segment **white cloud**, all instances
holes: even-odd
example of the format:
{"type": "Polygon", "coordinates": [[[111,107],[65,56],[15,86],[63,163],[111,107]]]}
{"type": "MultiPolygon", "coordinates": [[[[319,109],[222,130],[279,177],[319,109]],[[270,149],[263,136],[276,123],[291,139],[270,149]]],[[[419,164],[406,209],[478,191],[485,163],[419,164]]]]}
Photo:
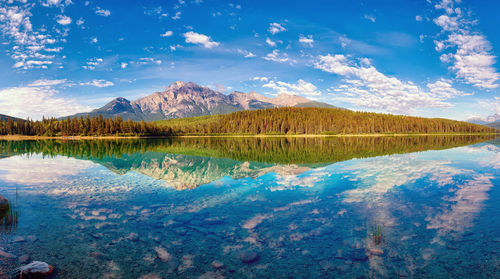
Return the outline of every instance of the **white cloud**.
{"type": "Polygon", "coordinates": [[[128,64],[129,63],[123,62],[120,64],[121,69],[122,68],[123,69],[127,68],[128,64]]]}
{"type": "Polygon", "coordinates": [[[289,61],[288,55],[285,53],[281,54],[279,50],[277,49],[276,49],[271,52],[273,53],[268,53],[267,55],[262,58],[266,60],[267,60],[281,63],[289,61]]]}
{"type": "Polygon", "coordinates": [[[375,16],[366,14],[364,15],[364,19],[368,20],[374,23],[376,20],[375,16]]]}
{"type": "Polygon", "coordinates": [[[496,57],[492,52],[492,48],[490,43],[484,35],[472,29],[475,24],[475,20],[470,20],[464,17],[464,14],[460,8],[454,6],[461,1],[443,0],[434,5],[436,9],[445,11],[445,13],[434,19],[434,23],[443,29],[442,35],[443,39],[435,40],[435,47],[438,52],[446,51],[440,58],[441,62],[453,64],[448,68],[455,72],[457,77],[466,83],[482,89],[493,89],[500,85],[496,82],[500,79],[500,75],[494,67],[496,61],[496,57]]]}
{"type": "Polygon", "coordinates": [[[266,37],[266,43],[270,46],[274,47],[276,46],[276,42],[275,42],[268,37],[267,39],[266,37]]]}
{"type": "Polygon", "coordinates": [[[29,84],[28,86],[35,87],[49,86],[54,86],[66,84],[68,83],[68,80],[64,79],[53,80],[43,79],[39,79],[41,80],[37,80],[29,84]]]}
{"type": "Polygon", "coordinates": [[[257,56],[255,54],[251,52],[246,50],[238,49],[237,51],[245,57],[243,58],[252,58],[257,56]]]}
{"type": "Polygon", "coordinates": [[[312,35],[305,36],[301,35],[300,34],[299,41],[299,42],[305,45],[309,45],[307,46],[312,47],[314,43],[314,40],[312,35]]]}
{"type": "Polygon", "coordinates": [[[416,15],[415,20],[419,22],[421,22],[423,20],[422,16],[418,15],[416,15]]]}
{"type": "Polygon", "coordinates": [[[96,12],[95,12],[97,15],[107,17],[111,15],[109,14],[111,14],[109,10],[103,9],[99,7],[97,7],[96,10],[96,12]]]}
{"type": "Polygon", "coordinates": [[[43,26],[37,30],[33,25],[30,19],[31,15],[30,10],[32,6],[11,6],[4,1],[0,3],[0,33],[6,38],[8,43],[11,47],[6,49],[7,54],[15,61],[14,68],[26,70],[34,68],[40,68],[44,69],[53,63],[55,56],[45,54],[46,49],[58,49],[54,44],[58,43],[57,36],[62,36],[63,34],[56,33],[56,38],[50,35],[48,30],[43,26]]]}
{"type": "Polygon", "coordinates": [[[96,42],[97,44],[98,40],[96,37],[92,37],[94,38],[91,38],[91,43],[95,44],[96,42]]]}
{"type": "Polygon", "coordinates": [[[181,14],[182,14],[179,10],[178,13],[177,11],[173,17],[172,15],[172,19],[174,20],[177,20],[181,18],[181,14]]]}
{"type": "Polygon", "coordinates": [[[317,88],[316,86],[311,83],[305,81],[300,78],[295,84],[278,81],[270,81],[266,84],[263,85],[263,87],[270,88],[274,90],[279,94],[299,95],[312,96],[320,96],[321,92],[317,88]]]}
{"type": "Polygon", "coordinates": [[[274,35],[274,34],[288,30],[280,24],[275,22],[273,23],[271,23],[268,29],[269,32],[274,35]]]}
{"type": "Polygon", "coordinates": [[[145,57],[147,58],[139,58],[139,62],[138,60],[137,64],[142,65],[151,63],[155,64],[160,65],[162,64],[162,60],[157,59],[149,57],[145,57]]]}
{"type": "Polygon", "coordinates": [[[267,82],[269,79],[268,77],[253,77],[252,80],[257,81],[267,82]]]}
{"type": "Polygon", "coordinates": [[[103,63],[103,59],[101,58],[89,58],[91,59],[87,59],[86,65],[82,66],[82,68],[89,70],[93,70],[98,66],[103,63]]]}
{"type": "Polygon", "coordinates": [[[167,31],[159,36],[163,37],[169,37],[173,35],[173,31],[167,31]]]}
{"type": "Polygon", "coordinates": [[[421,88],[410,81],[402,81],[394,77],[387,76],[380,72],[372,65],[370,60],[365,58],[358,59],[358,61],[353,60],[343,55],[329,55],[324,56],[319,56],[314,65],[315,68],[342,76],[345,78],[340,86],[332,88],[334,99],[350,103],[360,107],[375,109],[380,109],[385,111],[403,113],[407,114],[419,108],[432,107],[449,107],[452,105],[444,101],[457,96],[462,96],[467,94],[453,88],[450,81],[443,79],[439,80],[434,83],[427,83],[427,89],[421,88]]]}
{"type": "Polygon", "coordinates": [[[114,86],[114,83],[110,81],[102,80],[93,80],[89,82],[82,82],[79,84],[83,86],[86,85],[93,86],[101,88],[107,87],[114,86]]]}
{"type": "Polygon", "coordinates": [[[202,45],[206,48],[211,48],[219,46],[220,43],[218,42],[213,41],[210,36],[208,36],[191,31],[183,34],[185,38],[186,43],[189,43],[202,45]]]}
{"type": "Polygon", "coordinates": [[[62,15],[58,15],[60,16],[57,16],[57,20],[55,21],[61,25],[67,25],[71,24],[72,20],[70,17],[62,15]]]}
{"type": "Polygon", "coordinates": [[[84,24],[86,22],[81,18],[79,19],[74,23],[79,26],[80,26],[84,24]]]}
{"type": "Polygon", "coordinates": [[[17,117],[25,118],[29,117],[35,119],[41,119],[42,116],[49,117],[57,117],[74,114],[76,112],[89,111],[89,108],[82,106],[75,101],[58,96],[58,91],[47,86],[41,86],[39,87],[32,86],[28,87],[15,87],[0,89],[0,109],[3,113],[17,117]]]}

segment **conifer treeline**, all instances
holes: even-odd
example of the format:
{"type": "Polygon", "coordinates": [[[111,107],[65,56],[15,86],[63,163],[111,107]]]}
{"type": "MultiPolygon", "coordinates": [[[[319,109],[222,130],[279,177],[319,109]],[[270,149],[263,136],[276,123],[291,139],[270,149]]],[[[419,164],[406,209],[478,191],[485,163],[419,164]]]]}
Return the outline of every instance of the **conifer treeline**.
{"type": "MultiPolygon", "coordinates": [[[[189,118],[172,127],[176,134],[359,134],[382,133],[495,133],[495,129],[479,125],[458,121],[436,118],[427,118],[364,112],[358,112],[340,109],[322,108],[306,108],[285,107],[268,109],[236,112],[229,114],[208,117],[205,121],[191,121],[197,124],[190,124],[189,118]],[[216,119],[211,122],[211,118],[216,119]]],[[[171,126],[168,121],[159,121],[160,125],[171,126]]]]}
{"type": "Polygon", "coordinates": [[[126,121],[119,117],[104,119],[101,115],[97,117],[75,118],[69,118],[62,120],[58,120],[54,118],[47,119],[43,118],[41,121],[25,120],[14,121],[10,119],[7,121],[0,121],[0,135],[19,135],[42,136],[154,136],[171,135],[172,131],[167,127],[160,127],[152,123],[148,123],[143,121],[139,122],[135,122],[130,120],[126,121]]]}

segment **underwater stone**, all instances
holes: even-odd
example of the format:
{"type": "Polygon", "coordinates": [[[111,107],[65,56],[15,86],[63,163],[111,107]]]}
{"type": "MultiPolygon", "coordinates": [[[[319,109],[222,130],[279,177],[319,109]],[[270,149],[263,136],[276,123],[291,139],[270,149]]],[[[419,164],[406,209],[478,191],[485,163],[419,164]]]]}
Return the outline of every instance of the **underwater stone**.
{"type": "Polygon", "coordinates": [[[375,255],[380,255],[384,254],[384,251],[381,249],[374,248],[369,250],[370,254],[375,255]]]}
{"type": "Polygon", "coordinates": [[[20,277],[23,278],[46,278],[51,275],[54,269],[54,267],[44,262],[36,261],[34,261],[31,263],[20,267],[20,277]]]}
{"type": "Polygon", "coordinates": [[[225,265],[222,262],[215,260],[211,263],[211,266],[217,269],[219,269],[223,267],[225,265]]]}
{"type": "Polygon", "coordinates": [[[238,256],[240,260],[244,263],[249,264],[255,262],[259,259],[259,256],[256,252],[252,251],[241,251],[238,256]]]}
{"type": "Polygon", "coordinates": [[[138,278],[140,279],[161,279],[162,277],[156,273],[152,273],[144,275],[140,277],[138,278]]]}
{"type": "Polygon", "coordinates": [[[8,210],[9,209],[9,205],[8,200],[1,195],[0,196],[0,212],[3,212],[8,210]]]}
{"type": "Polygon", "coordinates": [[[22,263],[27,263],[29,261],[30,257],[29,255],[23,255],[19,257],[19,261],[22,263]]]}
{"type": "Polygon", "coordinates": [[[0,250],[0,257],[9,258],[15,258],[17,257],[13,254],[6,252],[1,249],[0,250]]]}
{"type": "Polygon", "coordinates": [[[352,259],[355,261],[366,261],[368,258],[366,251],[364,248],[363,248],[354,249],[354,250],[352,254],[352,259]]]}
{"type": "Polygon", "coordinates": [[[21,236],[17,236],[13,238],[12,242],[16,243],[20,242],[24,242],[27,240],[23,237],[21,236]]]}

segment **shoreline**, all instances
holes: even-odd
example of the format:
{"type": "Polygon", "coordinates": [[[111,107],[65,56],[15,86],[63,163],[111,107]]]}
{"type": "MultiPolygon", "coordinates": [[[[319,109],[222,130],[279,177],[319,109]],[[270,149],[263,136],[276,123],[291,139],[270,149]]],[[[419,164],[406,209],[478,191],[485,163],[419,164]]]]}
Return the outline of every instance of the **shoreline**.
{"type": "Polygon", "coordinates": [[[491,135],[500,135],[497,133],[433,133],[427,134],[423,133],[411,134],[406,133],[390,134],[378,134],[334,134],[330,135],[322,134],[312,134],[290,135],[267,135],[263,134],[249,135],[187,135],[165,136],[55,136],[51,137],[47,136],[37,136],[15,135],[4,135],[0,136],[0,140],[46,140],[50,139],[63,140],[100,140],[123,139],[141,139],[164,138],[317,138],[340,137],[397,137],[420,136],[468,136],[491,135]]]}

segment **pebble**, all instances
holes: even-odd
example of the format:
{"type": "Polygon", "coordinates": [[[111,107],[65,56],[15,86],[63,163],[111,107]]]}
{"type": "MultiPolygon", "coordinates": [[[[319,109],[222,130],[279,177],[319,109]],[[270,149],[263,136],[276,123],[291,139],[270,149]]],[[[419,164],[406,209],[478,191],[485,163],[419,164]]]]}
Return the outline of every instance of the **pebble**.
{"type": "Polygon", "coordinates": [[[217,269],[219,269],[223,267],[225,265],[222,262],[215,260],[211,263],[211,266],[217,269]]]}
{"type": "Polygon", "coordinates": [[[27,240],[23,237],[21,236],[17,236],[15,237],[14,237],[12,242],[17,243],[21,242],[25,242],[27,240]]]}
{"type": "Polygon", "coordinates": [[[256,262],[257,260],[258,262],[259,256],[256,252],[252,251],[243,251],[238,254],[239,259],[244,263],[249,264],[256,262]]]}
{"type": "Polygon", "coordinates": [[[4,251],[0,249],[0,257],[9,258],[16,258],[16,256],[15,255],[4,251]]]}
{"type": "Polygon", "coordinates": [[[140,279],[162,279],[162,278],[159,274],[155,273],[151,273],[149,274],[144,275],[140,277],[138,278],[140,279]]]}
{"type": "Polygon", "coordinates": [[[25,277],[30,278],[46,278],[50,276],[53,272],[54,271],[54,267],[44,262],[37,261],[33,261],[32,263],[22,266],[21,266],[19,270],[20,270],[21,278],[25,277]]]}
{"type": "Polygon", "coordinates": [[[19,257],[19,258],[20,263],[24,263],[23,264],[28,262],[30,258],[30,256],[28,255],[23,255],[19,257]]]}
{"type": "Polygon", "coordinates": [[[384,253],[385,252],[381,249],[373,248],[375,249],[371,249],[369,250],[370,254],[375,255],[383,255],[384,253]]]}
{"type": "Polygon", "coordinates": [[[353,250],[352,259],[355,261],[366,261],[368,258],[366,251],[364,248],[358,248],[353,250]]]}

